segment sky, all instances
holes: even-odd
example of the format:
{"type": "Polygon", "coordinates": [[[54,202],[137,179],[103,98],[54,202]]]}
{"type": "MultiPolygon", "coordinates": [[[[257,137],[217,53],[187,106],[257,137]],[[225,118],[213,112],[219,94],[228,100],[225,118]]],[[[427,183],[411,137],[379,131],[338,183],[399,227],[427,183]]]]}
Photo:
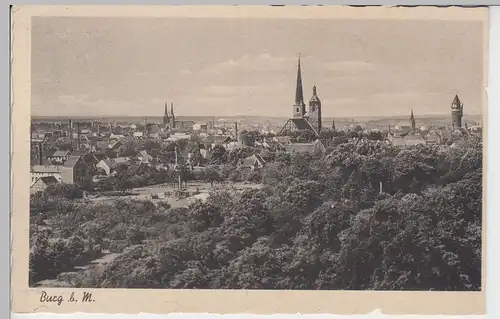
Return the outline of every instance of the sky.
{"type": "Polygon", "coordinates": [[[300,52],[305,103],[310,99],[314,84],[322,104],[322,112],[324,117],[393,116],[409,115],[412,108],[416,116],[449,114],[452,100],[457,93],[463,102],[465,114],[481,114],[483,89],[483,40],[481,23],[473,21],[455,21],[299,19],[159,18],[35,17],[32,24],[31,70],[32,92],[32,116],[163,116],[165,101],[172,101],[177,116],[236,116],[245,115],[283,117],[291,117],[294,103],[298,53],[300,52]]]}

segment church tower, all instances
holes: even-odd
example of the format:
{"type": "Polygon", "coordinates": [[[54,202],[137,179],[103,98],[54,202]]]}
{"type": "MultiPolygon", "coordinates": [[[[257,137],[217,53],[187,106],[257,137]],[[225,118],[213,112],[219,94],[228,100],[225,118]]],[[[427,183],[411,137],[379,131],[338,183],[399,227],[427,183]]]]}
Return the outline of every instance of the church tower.
{"type": "Polygon", "coordinates": [[[170,118],[169,120],[168,109],[167,102],[165,102],[164,114],[163,119],[163,123],[165,126],[169,124],[170,118]]]}
{"type": "Polygon", "coordinates": [[[303,95],[303,91],[302,82],[301,71],[300,56],[299,54],[298,63],[297,79],[296,86],[295,103],[293,109],[293,118],[301,118],[305,115],[306,111],[303,95]]]}
{"type": "Polygon", "coordinates": [[[322,127],[321,106],[321,102],[317,94],[316,86],[314,86],[313,89],[313,94],[309,102],[309,111],[308,113],[309,121],[312,127],[316,130],[316,131],[318,135],[321,131],[322,127]]]}
{"type": "Polygon", "coordinates": [[[171,102],[171,118],[172,116],[171,123],[171,127],[173,128],[177,127],[176,126],[174,111],[173,106],[173,102],[171,102]]]}
{"type": "Polygon", "coordinates": [[[413,112],[413,110],[411,110],[411,115],[410,119],[412,130],[415,130],[416,128],[416,124],[413,112]]]}
{"type": "Polygon", "coordinates": [[[452,103],[451,108],[452,120],[452,124],[453,128],[461,128],[462,126],[463,107],[463,103],[459,100],[458,95],[456,95],[452,103]]]}

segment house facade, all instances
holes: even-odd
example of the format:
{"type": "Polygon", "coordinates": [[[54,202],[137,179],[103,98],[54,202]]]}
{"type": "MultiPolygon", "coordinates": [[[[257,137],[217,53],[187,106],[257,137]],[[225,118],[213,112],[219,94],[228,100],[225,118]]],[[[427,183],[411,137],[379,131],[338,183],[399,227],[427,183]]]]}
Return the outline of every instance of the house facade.
{"type": "Polygon", "coordinates": [[[44,176],[46,177],[41,177],[37,178],[30,188],[30,194],[34,194],[38,192],[43,192],[48,187],[55,184],[59,183],[58,179],[53,176],[44,176]]]}

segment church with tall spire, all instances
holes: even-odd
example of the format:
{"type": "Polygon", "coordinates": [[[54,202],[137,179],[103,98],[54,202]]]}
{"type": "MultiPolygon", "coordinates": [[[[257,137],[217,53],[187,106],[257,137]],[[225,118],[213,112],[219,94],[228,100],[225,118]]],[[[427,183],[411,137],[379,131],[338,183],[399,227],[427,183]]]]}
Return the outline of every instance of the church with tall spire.
{"type": "Polygon", "coordinates": [[[309,106],[307,110],[304,101],[300,55],[298,56],[295,96],[295,101],[293,108],[292,117],[288,119],[283,128],[282,127],[282,132],[287,130],[291,131],[300,130],[308,130],[312,132],[318,137],[322,128],[321,102],[318,96],[316,86],[313,86],[312,96],[309,102],[309,106]]]}
{"type": "Polygon", "coordinates": [[[176,127],[176,122],[174,113],[173,102],[170,103],[170,112],[169,114],[168,108],[168,104],[166,101],[165,103],[164,109],[163,124],[166,130],[167,129],[172,129],[176,127]]]}
{"type": "Polygon", "coordinates": [[[411,111],[410,121],[411,123],[411,127],[414,132],[416,129],[416,123],[413,111],[413,108],[411,111]]]}

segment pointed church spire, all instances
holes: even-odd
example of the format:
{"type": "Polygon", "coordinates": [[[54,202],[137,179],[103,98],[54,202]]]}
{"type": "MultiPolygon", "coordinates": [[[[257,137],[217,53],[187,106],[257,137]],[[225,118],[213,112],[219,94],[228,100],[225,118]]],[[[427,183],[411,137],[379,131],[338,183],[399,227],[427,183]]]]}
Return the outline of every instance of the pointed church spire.
{"type": "Polygon", "coordinates": [[[167,101],[165,101],[165,102],[164,109],[163,123],[164,125],[168,125],[169,123],[168,105],[167,101]]]}
{"type": "Polygon", "coordinates": [[[174,129],[176,124],[175,122],[175,118],[173,106],[173,102],[171,102],[171,112],[172,122],[172,126],[174,129]]]}
{"type": "Polygon", "coordinates": [[[415,130],[416,128],[416,124],[413,112],[413,108],[411,111],[411,116],[410,118],[412,130],[415,130]]]}
{"type": "Polygon", "coordinates": [[[298,60],[297,79],[296,88],[295,105],[304,105],[303,90],[302,84],[301,67],[300,59],[300,55],[299,53],[298,60]]]}

